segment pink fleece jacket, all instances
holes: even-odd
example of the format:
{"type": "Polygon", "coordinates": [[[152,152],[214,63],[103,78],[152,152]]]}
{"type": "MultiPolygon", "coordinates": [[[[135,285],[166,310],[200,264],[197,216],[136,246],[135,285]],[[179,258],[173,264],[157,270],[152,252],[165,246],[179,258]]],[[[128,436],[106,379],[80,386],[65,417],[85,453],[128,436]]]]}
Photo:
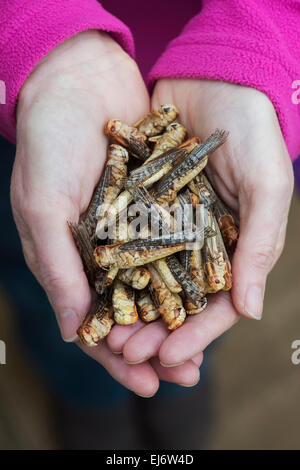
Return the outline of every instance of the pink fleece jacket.
{"type": "MultiPolygon", "coordinates": [[[[292,160],[300,154],[300,103],[300,95],[297,91],[300,86],[300,50],[299,46],[300,26],[300,0],[203,0],[199,5],[200,13],[190,20],[179,37],[171,42],[150,73],[150,84],[161,77],[185,77],[218,79],[253,87],[267,94],[276,108],[284,137],[292,160]]],[[[78,32],[89,29],[96,29],[108,31],[130,55],[134,55],[133,39],[129,30],[122,22],[102,8],[97,0],[0,0],[0,132],[10,140],[15,141],[15,110],[18,94],[23,83],[40,59],[59,43],[78,32]],[[6,88],[6,104],[2,104],[3,95],[4,83],[6,88]]],[[[151,0],[155,9],[155,0],[151,0]]]]}

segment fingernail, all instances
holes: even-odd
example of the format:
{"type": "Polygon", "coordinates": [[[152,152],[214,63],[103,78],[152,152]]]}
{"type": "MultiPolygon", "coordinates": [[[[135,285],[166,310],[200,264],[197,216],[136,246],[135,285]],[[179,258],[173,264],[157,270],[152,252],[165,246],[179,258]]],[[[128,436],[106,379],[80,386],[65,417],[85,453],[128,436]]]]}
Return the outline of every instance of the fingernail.
{"type": "Polygon", "coordinates": [[[184,364],[184,362],[182,362],[174,364],[165,364],[161,362],[160,361],[161,366],[162,366],[166,368],[176,367],[184,364]]]}
{"type": "Polygon", "coordinates": [[[58,316],[58,319],[62,337],[65,342],[71,342],[75,341],[78,337],[76,333],[77,327],[78,329],[79,320],[75,312],[76,311],[74,311],[70,309],[63,312],[58,316]]]}
{"type": "Polygon", "coordinates": [[[155,394],[155,393],[151,395],[147,396],[142,395],[135,393],[136,395],[142,398],[150,398],[154,396],[155,394]]]}
{"type": "Polygon", "coordinates": [[[196,386],[199,382],[199,380],[193,384],[189,385],[185,384],[177,384],[183,387],[190,388],[196,386]]]}
{"type": "Polygon", "coordinates": [[[135,365],[145,362],[146,359],[142,359],[138,361],[134,362],[128,361],[128,360],[124,358],[124,362],[130,365],[135,365]]]}
{"type": "Polygon", "coordinates": [[[122,351],[112,351],[113,354],[118,355],[122,354],[122,351]]]}
{"type": "Polygon", "coordinates": [[[245,307],[245,313],[254,319],[259,320],[262,318],[263,296],[263,289],[258,286],[254,285],[249,288],[248,289],[246,296],[245,307]]]}
{"type": "Polygon", "coordinates": [[[68,343],[75,342],[79,339],[78,335],[77,334],[72,337],[68,338],[67,339],[63,338],[64,341],[68,343]]]}

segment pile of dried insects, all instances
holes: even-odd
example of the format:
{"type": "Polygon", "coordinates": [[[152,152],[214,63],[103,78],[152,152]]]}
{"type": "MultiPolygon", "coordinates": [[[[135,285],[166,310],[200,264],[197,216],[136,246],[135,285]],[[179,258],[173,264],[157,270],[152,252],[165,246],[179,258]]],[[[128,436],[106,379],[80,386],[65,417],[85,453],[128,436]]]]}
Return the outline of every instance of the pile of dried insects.
{"type": "Polygon", "coordinates": [[[176,121],[179,113],[174,105],[165,103],[132,126],[127,125],[119,120],[110,120],[106,125],[104,131],[112,143],[108,146],[106,166],[86,213],[82,215],[78,224],[69,222],[69,226],[82,259],[87,278],[95,293],[95,302],[78,331],[79,336],[86,345],[94,346],[109,333],[114,323],[125,325],[134,324],[139,318],[147,324],[161,317],[168,329],[173,330],[181,326],[187,315],[199,314],[207,305],[207,295],[232,288],[232,282],[230,258],[238,237],[238,223],[235,217],[221,200],[213,188],[204,169],[211,153],[224,143],[228,132],[217,130],[202,143],[198,137],[188,137],[186,129],[176,121]],[[179,224],[176,214],[178,209],[181,215],[179,224]],[[195,220],[200,212],[200,222],[195,220]]]}

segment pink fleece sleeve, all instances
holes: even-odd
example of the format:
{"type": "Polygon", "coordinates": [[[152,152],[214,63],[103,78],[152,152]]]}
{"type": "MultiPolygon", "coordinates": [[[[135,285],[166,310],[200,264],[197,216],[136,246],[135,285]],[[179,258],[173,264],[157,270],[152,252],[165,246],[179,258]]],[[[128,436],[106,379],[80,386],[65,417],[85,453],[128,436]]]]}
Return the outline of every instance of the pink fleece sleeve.
{"type": "Polygon", "coordinates": [[[203,0],[201,12],[188,23],[179,37],[171,42],[152,70],[150,76],[150,84],[162,77],[184,77],[216,79],[253,87],[263,92],[269,97],[276,109],[282,130],[291,158],[295,159],[300,153],[300,103],[300,94],[294,87],[300,86],[300,0],[203,0]]]}
{"type": "Polygon", "coordinates": [[[15,108],[19,91],[26,78],[41,58],[57,45],[78,32],[90,29],[96,29],[109,32],[129,54],[134,55],[133,39],[129,30],[122,22],[102,8],[98,0],[0,0],[0,133],[10,140],[15,141],[15,108]],[[6,95],[4,101],[4,92],[6,88],[6,95]]]}

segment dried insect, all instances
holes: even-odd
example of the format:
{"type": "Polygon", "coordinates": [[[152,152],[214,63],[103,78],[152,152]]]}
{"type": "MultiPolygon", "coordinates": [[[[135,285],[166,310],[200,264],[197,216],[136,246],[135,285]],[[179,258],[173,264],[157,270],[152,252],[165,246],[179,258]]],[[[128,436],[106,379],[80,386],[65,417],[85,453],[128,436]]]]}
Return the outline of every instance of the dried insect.
{"type": "Polygon", "coordinates": [[[170,256],[165,259],[167,264],[174,276],[182,287],[186,295],[193,303],[197,303],[200,300],[201,296],[197,285],[194,281],[191,276],[183,267],[180,263],[175,256],[170,256]]]}
{"type": "Polygon", "coordinates": [[[152,265],[148,265],[151,277],[151,287],[153,294],[155,294],[157,300],[158,310],[164,322],[169,330],[174,330],[180,326],[184,322],[186,315],[184,308],[178,304],[178,297],[174,294],[171,293],[164,283],[156,270],[152,265]]]}
{"type": "Polygon", "coordinates": [[[213,210],[217,220],[220,229],[225,243],[231,249],[237,242],[239,235],[239,230],[237,226],[237,222],[232,214],[219,199],[215,204],[213,210]]]}
{"type": "Polygon", "coordinates": [[[126,209],[128,205],[132,202],[133,198],[132,194],[129,190],[125,190],[118,196],[108,208],[105,216],[100,219],[97,224],[96,231],[96,235],[99,239],[106,238],[105,231],[110,222],[115,222],[117,217],[122,211],[126,209]]]}
{"type": "Polygon", "coordinates": [[[208,285],[205,274],[202,259],[201,249],[195,249],[190,251],[190,256],[188,268],[188,272],[191,274],[193,281],[197,284],[200,295],[202,299],[208,291],[208,285]]]}
{"type": "Polygon", "coordinates": [[[107,269],[112,267],[127,268],[142,265],[170,255],[182,250],[186,248],[186,243],[190,242],[194,242],[202,238],[203,234],[207,237],[215,236],[215,231],[209,227],[205,227],[196,231],[190,231],[176,232],[158,237],[152,237],[130,241],[125,243],[120,243],[102,246],[100,245],[95,248],[94,253],[95,260],[100,267],[107,269]]]}
{"type": "Polygon", "coordinates": [[[206,184],[205,185],[204,178],[204,172],[203,172],[198,175],[191,181],[189,182],[188,186],[194,195],[199,197],[201,203],[205,205],[206,208],[212,208],[216,200],[216,195],[211,192],[206,184]]]}
{"type": "Polygon", "coordinates": [[[203,173],[197,176],[189,185],[190,189],[196,194],[198,195],[202,203],[206,205],[206,207],[211,207],[216,218],[226,245],[230,248],[236,244],[239,235],[238,224],[231,212],[221,200],[216,193],[206,175],[203,173]]]}
{"type": "Polygon", "coordinates": [[[103,217],[108,207],[116,198],[123,187],[127,176],[127,164],[129,156],[127,150],[119,145],[112,144],[108,146],[107,155],[107,161],[103,176],[98,186],[96,194],[99,196],[94,203],[93,199],[91,207],[93,209],[90,214],[92,219],[103,217]],[[96,206],[96,213],[95,210],[95,205],[96,206]],[[97,207],[96,202],[98,202],[97,207]]]}
{"type": "Polygon", "coordinates": [[[150,274],[148,270],[146,268],[142,267],[139,267],[135,268],[129,268],[125,270],[120,270],[118,274],[118,279],[119,279],[126,284],[134,288],[134,289],[141,290],[145,288],[149,282],[150,278],[150,274]]]}
{"type": "Polygon", "coordinates": [[[149,137],[158,135],[172,122],[176,119],[179,113],[175,105],[171,104],[163,104],[157,109],[159,110],[154,110],[136,123],[134,125],[141,133],[149,137]]]}
{"type": "MultiPolygon", "coordinates": [[[[181,218],[184,228],[193,228],[194,218],[192,208],[192,203],[191,192],[187,190],[183,192],[179,193],[175,200],[174,205],[174,215],[179,208],[180,212],[181,218]]],[[[188,271],[191,253],[190,249],[184,250],[179,253],[179,258],[182,265],[185,270],[188,271]]],[[[175,215],[177,221],[179,216],[175,215]]]]}
{"type": "Polygon", "coordinates": [[[164,234],[160,236],[156,237],[149,237],[144,239],[140,239],[127,242],[119,245],[119,250],[124,252],[129,250],[144,251],[145,248],[149,249],[156,248],[165,247],[169,248],[175,245],[181,244],[184,245],[187,243],[191,243],[195,242],[203,236],[203,235],[207,238],[214,237],[216,233],[212,227],[208,226],[203,228],[203,227],[196,230],[187,230],[164,234]]]}
{"type": "Polygon", "coordinates": [[[97,346],[102,339],[106,337],[109,333],[114,323],[112,307],[107,305],[107,301],[104,301],[99,297],[96,302],[91,311],[87,315],[78,330],[77,333],[79,337],[84,344],[88,346],[97,346]]]}
{"type": "MultiPolygon", "coordinates": [[[[112,285],[112,284],[118,273],[119,269],[115,267],[112,268],[111,267],[108,271],[104,271],[105,275],[105,279],[104,286],[102,287],[106,288],[112,285]]],[[[97,293],[103,293],[103,288],[100,292],[96,289],[97,293]]]]}
{"type": "Polygon", "coordinates": [[[146,290],[141,292],[136,303],[140,319],[146,323],[150,323],[150,322],[154,321],[160,317],[160,314],[151,298],[150,294],[146,290]]]}
{"type": "Polygon", "coordinates": [[[148,158],[147,163],[154,159],[163,153],[170,149],[178,146],[183,143],[187,136],[187,130],[181,124],[177,123],[172,123],[166,128],[166,132],[162,136],[150,137],[149,140],[151,142],[155,142],[154,150],[150,157],[148,158]]]}
{"type": "Polygon", "coordinates": [[[188,298],[185,299],[184,306],[187,314],[190,315],[195,315],[200,313],[206,308],[207,304],[207,299],[206,297],[202,297],[196,304],[192,303],[188,298]]]}
{"type": "Polygon", "coordinates": [[[131,154],[137,158],[144,160],[150,157],[151,152],[146,143],[147,137],[138,131],[135,127],[129,126],[123,123],[119,120],[114,119],[108,121],[104,129],[104,133],[115,140],[128,149],[131,154]]]}
{"type": "Polygon", "coordinates": [[[223,254],[222,255],[223,260],[224,258],[225,268],[225,272],[224,276],[225,284],[223,288],[223,290],[230,290],[232,287],[232,277],[231,264],[226,250],[221,232],[217,222],[215,216],[213,216],[213,227],[216,233],[216,244],[218,248],[218,252],[223,254]]]}
{"type": "Polygon", "coordinates": [[[127,188],[131,187],[140,182],[142,182],[147,187],[148,187],[160,179],[163,175],[169,171],[172,166],[173,162],[177,160],[180,157],[185,154],[186,150],[175,147],[177,148],[171,149],[152,160],[148,163],[146,162],[138,168],[132,171],[126,181],[125,186],[127,188]]]}
{"type": "Polygon", "coordinates": [[[163,258],[165,259],[160,259],[153,262],[153,264],[155,268],[159,274],[161,278],[168,288],[172,293],[178,293],[182,291],[182,287],[178,281],[174,276],[171,270],[168,265],[167,260],[170,258],[163,258]]]}
{"type": "Polygon", "coordinates": [[[99,265],[104,268],[115,267],[126,269],[127,267],[141,266],[149,262],[151,262],[182,250],[185,246],[185,243],[168,246],[159,246],[149,249],[145,244],[143,250],[136,250],[133,246],[126,250],[121,244],[113,245],[99,246],[95,249],[94,254],[96,260],[99,265]]]}
{"type": "Polygon", "coordinates": [[[149,187],[159,180],[170,171],[173,166],[174,162],[181,160],[194,150],[199,145],[200,139],[197,137],[192,137],[178,147],[173,148],[155,158],[145,162],[142,166],[131,172],[125,184],[126,188],[141,182],[143,183],[145,187],[149,187]]]}
{"type": "Polygon", "coordinates": [[[156,232],[161,230],[167,234],[174,231],[174,219],[168,210],[156,203],[152,196],[144,186],[142,183],[134,188],[132,193],[138,209],[142,212],[151,216],[151,230],[156,232]]]}
{"type": "Polygon", "coordinates": [[[184,159],[175,165],[171,171],[162,178],[155,189],[155,199],[159,202],[163,203],[172,201],[176,196],[177,192],[192,180],[205,166],[207,162],[207,155],[214,151],[225,142],[228,133],[224,131],[216,130],[204,143],[198,146],[184,159]]]}
{"type": "MultiPolygon", "coordinates": [[[[224,258],[224,253],[219,250],[219,246],[217,241],[217,237],[213,237],[205,240],[203,248],[204,268],[209,288],[208,289],[208,293],[215,293],[225,288],[225,284],[226,264],[224,258]]],[[[207,210],[207,218],[209,222],[209,226],[214,229],[216,228],[216,223],[210,211],[207,210]]]]}
{"type": "Polygon", "coordinates": [[[102,276],[101,271],[95,260],[93,253],[93,245],[86,227],[83,222],[76,224],[69,222],[68,221],[68,225],[82,260],[85,272],[89,282],[93,287],[97,276],[102,276]]]}
{"type": "Polygon", "coordinates": [[[112,297],[114,316],[116,323],[123,325],[127,325],[131,324],[136,323],[138,319],[138,315],[135,303],[134,292],[132,288],[126,285],[119,280],[115,280],[114,287],[112,297]]]}

